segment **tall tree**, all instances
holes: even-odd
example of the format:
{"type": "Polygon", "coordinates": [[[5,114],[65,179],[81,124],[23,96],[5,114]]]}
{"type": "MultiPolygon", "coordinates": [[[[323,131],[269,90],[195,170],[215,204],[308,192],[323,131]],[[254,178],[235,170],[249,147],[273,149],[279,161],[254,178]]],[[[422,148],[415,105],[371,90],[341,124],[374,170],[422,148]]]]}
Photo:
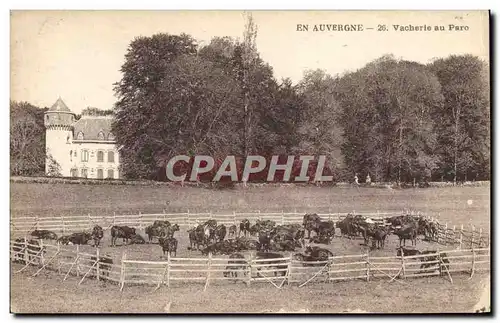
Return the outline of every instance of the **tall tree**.
{"type": "Polygon", "coordinates": [[[445,102],[443,109],[437,110],[436,117],[440,123],[438,130],[439,138],[443,160],[441,167],[446,177],[450,175],[455,183],[460,175],[461,179],[480,178],[488,179],[490,170],[490,129],[489,73],[487,64],[477,57],[470,55],[452,55],[449,57],[436,60],[428,66],[437,76],[441,84],[445,102]]]}
{"type": "Polygon", "coordinates": [[[22,102],[10,101],[10,166],[12,175],[35,176],[44,174],[45,166],[45,138],[44,113],[47,109],[41,109],[26,102],[22,102]]]}

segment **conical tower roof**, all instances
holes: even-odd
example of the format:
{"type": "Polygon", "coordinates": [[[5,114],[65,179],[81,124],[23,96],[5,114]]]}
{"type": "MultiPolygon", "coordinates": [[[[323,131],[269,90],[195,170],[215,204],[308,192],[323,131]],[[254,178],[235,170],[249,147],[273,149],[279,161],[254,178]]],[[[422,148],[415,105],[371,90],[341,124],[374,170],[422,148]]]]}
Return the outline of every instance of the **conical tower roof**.
{"type": "Polygon", "coordinates": [[[48,111],[58,111],[71,112],[71,111],[60,97],[58,99],[51,107],[48,111]]]}

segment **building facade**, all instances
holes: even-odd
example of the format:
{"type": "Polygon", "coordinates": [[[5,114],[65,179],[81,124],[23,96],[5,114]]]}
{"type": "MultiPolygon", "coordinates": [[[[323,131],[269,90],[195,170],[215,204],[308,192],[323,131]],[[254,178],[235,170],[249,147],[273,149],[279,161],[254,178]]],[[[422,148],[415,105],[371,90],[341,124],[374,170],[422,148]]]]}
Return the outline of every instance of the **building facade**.
{"type": "Polygon", "coordinates": [[[83,116],[77,121],[76,116],[66,105],[60,97],[45,114],[44,119],[46,130],[46,175],[52,174],[55,163],[59,174],[64,177],[74,177],[104,179],[108,178],[119,179],[119,155],[114,136],[111,131],[112,116],[83,116]]]}

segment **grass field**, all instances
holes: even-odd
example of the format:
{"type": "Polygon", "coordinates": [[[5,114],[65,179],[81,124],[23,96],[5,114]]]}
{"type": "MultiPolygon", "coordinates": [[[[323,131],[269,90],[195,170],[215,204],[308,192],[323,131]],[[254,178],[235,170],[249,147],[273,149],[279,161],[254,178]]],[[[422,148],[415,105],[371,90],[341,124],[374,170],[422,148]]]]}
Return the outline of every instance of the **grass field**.
{"type": "MultiPolygon", "coordinates": [[[[478,281],[486,276],[476,276],[471,280],[467,280],[467,276],[456,276],[453,284],[442,278],[425,278],[405,281],[405,286],[395,282],[341,282],[333,284],[317,284],[300,288],[290,285],[280,291],[268,284],[253,285],[249,288],[244,285],[213,285],[203,294],[203,286],[198,284],[179,286],[154,293],[150,287],[127,287],[122,295],[117,286],[111,285],[105,288],[91,281],[77,288],[75,281],[62,283],[62,278],[50,273],[31,279],[23,273],[12,275],[12,309],[17,312],[50,312],[54,311],[71,312],[162,312],[166,302],[172,301],[172,312],[248,312],[307,309],[312,312],[342,312],[348,310],[359,309],[371,312],[444,312],[467,311],[480,299],[478,281]],[[37,302],[32,299],[45,299],[44,294],[52,295],[51,302],[37,302]]],[[[367,188],[267,187],[218,191],[193,188],[173,188],[158,186],[131,186],[51,184],[28,184],[12,183],[11,188],[11,216],[104,215],[160,212],[165,209],[170,212],[201,211],[267,211],[296,210],[304,212],[336,212],[345,213],[355,210],[359,212],[416,210],[438,217],[441,222],[459,226],[472,224],[487,231],[490,223],[490,187],[459,187],[395,190],[367,188]]],[[[140,245],[109,248],[109,237],[105,235],[103,252],[110,252],[117,262],[125,248],[130,259],[159,260],[162,254],[160,246],[140,245]]],[[[356,241],[336,238],[329,248],[336,254],[361,254],[367,250],[356,241]]],[[[183,227],[179,233],[179,256],[199,257],[201,253],[187,251],[187,237],[183,227]]],[[[390,237],[385,250],[375,251],[374,255],[393,255],[396,244],[394,237],[390,237]]],[[[419,248],[424,249],[436,247],[419,241],[419,248]]]]}

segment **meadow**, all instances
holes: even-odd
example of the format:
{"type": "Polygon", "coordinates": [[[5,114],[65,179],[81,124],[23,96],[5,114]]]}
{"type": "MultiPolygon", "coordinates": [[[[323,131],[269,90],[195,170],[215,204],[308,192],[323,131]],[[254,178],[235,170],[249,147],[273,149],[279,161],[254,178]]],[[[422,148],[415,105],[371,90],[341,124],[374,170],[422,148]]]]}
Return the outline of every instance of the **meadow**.
{"type": "MultiPolygon", "coordinates": [[[[243,284],[212,285],[205,293],[201,284],[180,284],[153,292],[153,288],[142,286],[127,286],[121,294],[117,286],[89,281],[78,287],[74,277],[62,283],[62,277],[44,270],[42,275],[35,278],[29,277],[25,272],[11,275],[12,309],[17,312],[164,312],[166,303],[172,302],[170,312],[255,312],[306,309],[312,312],[341,312],[357,309],[370,312],[446,312],[469,311],[479,299],[482,281],[489,280],[489,274],[477,274],[470,281],[466,276],[455,276],[453,284],[441,277],[434,277],[405,280],[403,284],[385,281],[366,282],[362,281],[338,282],[331,284],[311,284],[301,288],[291,285],[279,290],[268,284],[259,284],[248,287],[243,284]],[[43,295],[50,293],[52,302],[33,302],[33,292],[44,299],[43,295]]],[[[490,224],[490,187],[454,187],[398,190],[394,189],[321,187],[267,186],[242,189],[214,190],[190,187],[11,183],[11,217],[22,216],[101,215],[167,212],[238,211],[268,211],[331,212],[342,213],[353,212],[399,211],[409,209],[433,216],[450,225],[473,225],[487,231],[490,224]]],[[[159,245],[139,245],[111,247],[108,231],[104,238],[102,251],[113,255],[114,261],[119,261],[123,250],[127,250],[128,259],[160,260],[162,253],[159,245]]],[[[336,254],[359,254],[367,251],[358,241],[336,238],[328,248],[336,254]]],[[[184,227],[178,234],[179,244],[178,257],[201,257],[200,252],[187,250],[188,240],[184,227]]],[[[398,241],[391,235],[384,250],[374,250],[374,255],[394,255],[398,241]]],[[[431,244],[419,241],[419,248],[436,248],[431,244]]],[[[82,250],[91,252],[92,247],[84,246],[82,250]]]]}

